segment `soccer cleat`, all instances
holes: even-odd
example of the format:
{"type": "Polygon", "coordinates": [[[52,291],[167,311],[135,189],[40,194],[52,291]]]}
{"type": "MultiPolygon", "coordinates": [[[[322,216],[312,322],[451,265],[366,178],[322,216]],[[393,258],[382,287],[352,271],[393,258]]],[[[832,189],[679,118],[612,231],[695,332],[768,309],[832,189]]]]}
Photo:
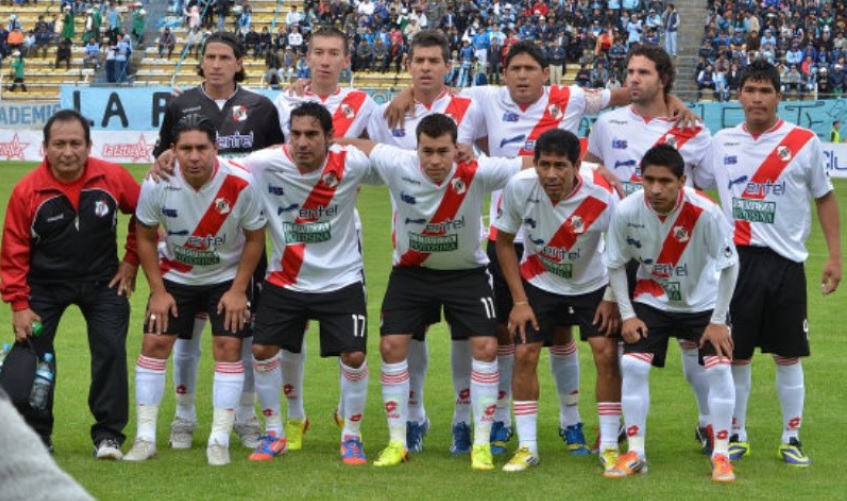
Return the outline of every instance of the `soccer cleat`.
{"type": "Polygon", "coordinates": [[[619,457],[617,463],[611,468],[605,470],[602,476],[609,478],[621,478],[637,474],[643,474],[647,472],[647,465],[645,460],[637,455],[635,452],[628,452],[628,453],[619,457]]]}
{"type": "Polygon", "coordinates": [[[610,447],[605,449],[599,456],[600,462],[603,468],[604,474],[609,471],[613,469],[617,464],[620,455],[618,450],[610,447]]]}
{"type": "Polygon", "coordinates": [[[484,444],[476,444],[472,446],[471,457],[472,469],[476,471],[489,471],[494,469],[493,457],[490,443],[484,444]]]}
{"type": "Polygon", "coordinates": [[[334,422],[339,429],[343,429],[344,425],[344,418],[341,414],[338,408],[336,408],[333,412],[333,418],[334,422]]]}
{"type": "Polygon", "coordinates": [[[208,464],[212,466],[222,466],[230,463],[230,453],[228,444],[223,444],[214,439],[208,444],[206,452],[208,464]]]}
{"type": "Polygon", "coordinates": [[[366,464],[367,460],[363,450],[363,443],[359,437],[349,437],[342,441],[340,445],[340,453],[342,462],[346,464],[355,465],[359,465],[366,464]]]}
{"type": "Polygon", "coordinates": [[[724,454],[717,454],[711,458],[712,472],[712,480],[718,482],[732,482],[736,479],[731,462],[728,456],[724,454]]]}
{"type": "Polygon", "coordinates": [[[782,444],[779,448],[779,457],[786,463],[792,466],[799,467],[808,467],[811,463],[811,459],[803,452],[801,442],[796,438],[791,438],[789,444],[782,444]]]}
{"type": "Polygon", "coordinates": [[[560,427],[559,432],[560,437],[564,440],[568,453],[574,455],[587,455],[591,453],[590,449],[587,445],[583,431],[583,423],[576,423],[578,424],[568,426],[564,428],[560,427]]]}
{"type": "Polygon", "coordinates": [[[731,461],[736,461],[750,454],[750,447],[749,442],[743,442],[739,441],[739,437],[736,433],[730,437],[729,447],[728,451],[729,453],[729,457],[731,461]]]}
{"type": "Polygon", "coordinates": [[[294,451],[302,449],[303,443],[303,438],[310,425],[308,418],[302,419],[288,419],[284,426],[288,444],[288,449],[294,451]]]}
{"type": "Polygon", "coordinates": [[[248,458],[251,461],[271,461],[276,457],[283,454],[287,451],[287,442],[286,437],[278,437],[274,432],[270,432],[266,435],[260,437],[260,443],[254,451],[248,458]]]}
{"type": "Polygon", "coordinates": [[[120,444],[116,439],[108,438],[100,441],[97,445],[94,451],[94,455],[97,459],[110,460],[121,460],[123,456],[120,448],[120,444]]]}
{"type": "Polygon", "coordinates": [[[400,442],[394,441],[396,442],[389,442],[388,446],[381,452],[378,458],[374,463],[374,466],[378,467],[395,466],[403,462],[408,461],[409,457],[409,453],[406,447],[400,442]]]}
{"type": "Polygon", "coordinates": [[[172,449],[188,449],[192,447],[193,434],[197,424],[196,421],[176,417],[171,424],[171,431],[169,440],[169,444],[172,449]]]}
{"type": "Polygon", "coordinates": [[[520,447],[519,449],[512,459],[503,467],[503,471],[512,472],[524,471],[536,466],[541,462],[538,456],[532,453],[528,447],[520,447]]]}
{"type": "Polygon", "coordinates": [[[407,437],[408,452],[411,453],[423,452],[423,440],[429,431],[430,422],[427,417],[424,422],[420,423],[409,421],[407,423],[407,437]]]}
{"type": "Polygon", "coordinates": [[[452,425],[452,442],[450,448],[450,452],[455,455],[468,454],[471,450],[471,430],[469,425],[463,421],[452,425]]]}
{"type": "Polygon", "coordinates": [[[505,426],[505,423],[501,421],[495,421],[492,425],[490,437],[491,449],[491,453],[497,455],[507,453],[506,445],[512,435],[513,431],[511,426],[505,426]]]}
{"type": "Polygon", "coordinates": [[[126,455],[122,456],[124,461],[144,461],[156,457],[157,453],[155,443],[140,437],[136,437],[131,448],[126,455]]]}
{"type": "Polygon", "coordinates": [[[711,456],[713,449],[714,438],[711,425],[705,426],[698,426],[695,429],[695,439],[700,443],[703,453],[703,454],[711,456]]]}
{"type": "Polygon", "coordinates": [[[261,434],[261,429],[259,421],[256,416],[254,416],[248,421],[243,423],[239,422],[234,423],[233,429],[243,447],[250,449],[254,449],[259,446],[261,434]]]}

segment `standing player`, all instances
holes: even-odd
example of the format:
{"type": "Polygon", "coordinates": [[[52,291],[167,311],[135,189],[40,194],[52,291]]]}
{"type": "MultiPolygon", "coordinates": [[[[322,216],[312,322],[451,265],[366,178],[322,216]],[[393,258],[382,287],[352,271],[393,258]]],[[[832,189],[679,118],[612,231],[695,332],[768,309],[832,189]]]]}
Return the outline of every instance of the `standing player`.
{"type": "Polygon", "coordinates": [[[704,196],[685,186],[684,160],[676,149],[668,145],[658,145],[647,151],[641,161],[643,190],[635,193],[618,204],[608,234],[605,262],[609,268],[611,284],[623,319],[621,333],[625,343],[621,360],[623,412],[629,445],[628,453],[620,457],[616,465],[606,467],[604,476],[614,478],[646,472],[645,437],[650,398],[648,376],[652,365],[663,368],[669,336],[684,338],[698,344],[709,384],[710,424],[715,432],[712,456],[712,479],[721,482],[733,481],[735,477],[728,456],[729,433],[734,395],[730,366],[732,342],[726,322],[729,303],[738,273],[738,257],[731,240],[731,231],[719,207],[704,196]],[[630,302],[626,265],[632,260],[639,262],[633,296],[635,305],[630,302]]]}
{"type": "Polygon", "coordinates": [[[286,145],[257,152],[244,160],[256,179],[258,189],[263,195],[265,212],[271,215],[269,225],[273,252],[262,300],[256,317],[253,349],[256,384],[266,421],[266,432],[250,460],[270,460],[286,451],[287,443],[282,423],[280,397],[282,385],[280,349],[299,353],[303,344],[304,330],[309,319],[320,322],[321,356],[339,356],[344,419],[340,448],[342,462],[349,464],[366,463],[360,432],[368,386],[368,370],[365,360],[367,325],[362,258],[353,214],[359,184],[381,184],[364,155],[356,149],[330,146],[333,137],[332,115],[319,103],[307,102],[290,111],[290,139],[286,145]]]}
{"type": "MultiPolygon", "coordinates": [[[[619,381],[616,339],[604,336],[617,331],[618,315],[615,303],[603,299],[608,277],[601,258],[602,235],[607,231],[617,196],[607,182],[594,171],[580,172],[580,142],[573,133],[552,128],[538,137],[534,150],[534,170],[515,175],[506,187],[494,226],[498,229],[496,246],[501,269],[512,295],[513,307],[509,317],[509,331],[517,344],[515,370],[513,382],[514,406],[520,443],[518,452],[504,467],[504,471],[523,471],[538,464],[537,429],[539,388],[536,370],[543,342],[551,342],[555,328],[571,325],[569,309],[580,326],[581,336],[590,342],[598,371],[597,400],[601,402],[620,402],[620,387],[609,383],[619,381]],[[519,265],[513,241],[520,227],[526,230],[525,252],[519,265]]],[[[604,421],[601,405],[601,427],[609,427],[612,436],[616,436],[620,417],[611,420],[610,428],[604,421]]]]}
{"type": "Polygon", "coordinates": [[[143,461],[156,456],[156,421],[165,386],[166,362],[177,336],[190,337],[196,313],[204,310],[211,320],[214,342],[215,371],[213,392],[214,414],[207,450],[207,458],[210,465],[224,465],[230,463],[229,440],[242,390],[244,375],[241,353],[242,334],[250,319],[247,291],[254,271],[263,253],[265,218],[257,195],[246,172],[217,157],[216,130],[212,122],[198,114],[184,116],[173,128],[173,149],[176,160],[176,174],[166,182],[147,181],[143,184],[137,211],[139,258],[149,281],[151,293],[148,304],[142,348],[136,366],[137,436],[131,449],[123,458],[129,461],[143,461]],[[158,228],[161,223],[166,233],[166,254],[160,261],[157,250],[158,228]]]}
{"type": "MultiPolygon", "coordinates": [[[[484,125],[480,120],[479,106],[469,98],[451,95],[445,85],[445,76],[450,72],[449,45],[447,39],[441,31],[425,30],[415,35],[410,44],[408,60],[408,69],[412,79],[413,87],[409,92],[414,114],[399,125],[390,124],[384,115],[388,104],[380,106],[372,115],[368,130],[369,137],[375,141],[409,150],[415,150],[418,146],[415,134],[411,133],[426,116],[437,113],[445,114],[454,120],[458,128],[458,143],[472,145],[475,140],[484,134],[484,125]]],[[[409,378],[410,396],[408,410],[407,444],[410,452],[420,452],[423,448],[423,439],[430,427],[424,405],[424,383],[428,365],[428,355],[425,340],[426,326],[413,334],[413,341],[409,345],[409,378]]],[[[451,344],[451,363],[455,396],[455,406],[453,422],[453,442],[450,449],[454,454],[470,453],[470,397],[471,353],[466,339],[455,339],[451,344]]],[[[427,325],[438,322],[441,314],[437,311],[432,311],[427,325]]],[[[395,198],[391,201],[396,207],[401,198],[395,198]]],[[[396,219],[395,232],[400,223],[404,219],[396,219]]]]}
{"type": "Polygon", "coordinates": [[[421,119],[416,130],[418,144],[417,153],[364,141],[352,141],[369,155],[375,169],[387,184],[396,203],[397,222],[393,266],[383,304],[380,348],[383,360],[381,379],[389,430],[389,443],[375,462],[376,466],[394,466],[408,459],[406,427],[409,397],[409,372],[407,354],[412,334],[429,324],[431,313],[444,307],[453,340],[469,340],[472,357],[470,396],[474,425],[471,455],[472,469],[489,470],[494,468],[489,440],[497,394],[496,325],[492,293],[485,268],[487,259],[479,244],[482,200],[486,193],[503,187],[510,177],[518,172],[523,161],[519,159],[492,159],[456,163],[458,131],[454,120],[445,114],[435,113],[421,119]]]}
{"type": "MultiPolygon", "coordinates": [[[[198,113],[209,119],[216,126],[218,155],[227,158],[246,156],[250,152],[284,142],[277,111],[272,102],[264,96],[252,92],[238,85],[247,77],[243,66],[244,48],[235,35],[225,32],[218,32],[209,36],[204,43],[198,73],[205,80],[200,85],[186,91],[169,103],[160,132],[160,137],[154,152],[158,164],[167,166],[173,163],[172,142],[172,129],[185,115],[198,113]]],[[[194,399],[201,350],[200,343],[205,321],[199,318],[195,323],[194,332],[190,338],[177,340],[174,346],[174,382],[177,404],[169,442],[173,448],[191,448],[193,432],[196,426],[194,399]]],[[[234,429],[245,447],[256,448],[261,427],[255,413],[256,396],[251,368],[250,338],[246,337],[243,344],[243,357],[245,369],[244,387],[241,403],[238,408],[234,429]]],[[[263,256],[256,270],[251,299],[253,310],[257,307],[259,290],[266,266],[266,260],[263,256]]]]}
{"type": "MultiPolygon", "coordinates": [[[[286,92],[280,93],[274,102],[279,114],[280,126],[287,136],[291,109],[304,102],[316,102],[324,106],[331,114],[334,134],[339,137],[367,137],[366,129],[376,105],[372,98],[363,91],[350,88],[342,88],[338,85],[340,74],[350,63],[346,34],[334,28],[321,28],[313,33],[309,42],[306,59],[310,69],[311,78],[302,97],[286,92]]],[[[287,416],[285,427],[289,450],[300,450],[302,446],[302,437],[309,425],[303,403],[303,387],[306,351],[304,345],[299,354],[282,350],[282,370],[284,387],[287,403],[287,416]]],[[[343,414],[343,398],[336,413],[336,421],[343,427],[339,417],[343,414]]]]}
{"type": "MultiPolygon", "coordinates": [[[[665,50],[656,46],[643,45],[631,50],[627,65],[627,85],[625,89],[629,94],[632,104],[601,115],[596,121],[589,137],[586,161],[601,163],[621,193],[627,195],[641,189],[641,169],[639,164],[646,151],[658,144],[668,144],[676,148],[684,159],[688,184],[702,186],[711,184],[710,131],[703,125],[684,128],[678,126],[672,116],[666,100],[673,86],[675,71],[671,58],[665,50]]],[[[678,339],[682,354],[684,373],[697,398],[699,414],[696,436],[707,454],[711,452],[707,426],[709,421],[708,394],[708,382],[699,361],[698,348],[693,342],[678,339]]],[[[616,446],[615,442],[601,433],[602,448],[616,446]]],[[[614,406],[619,410],[620,402],[613,402],[614,406]]]]}
{"type": "Polygon", "coordinates": [[[733,128],[720,131],[713,140],[715,178],[724,210],[734,225],[734,240],[740,255],[740,275],[731,308],[735,346],[732,371],[735,383],[736,399],[730,450],[731,459],[739,459],[750,452],[745,420],[747,403],[751,389],[751,360],[756,346],[764,353],[772,353],[776,366],[776,385],[783,416],[783,431],[779,454],[788,465],[807,467],[811,461],[803,451],[799,437],[805,393],[804,378],[800,357],[809,356],[806,285],[803,263],[809,255],[804,243],[809,234],[811,223],[809,199],[814,199],[829,254],[821,279],[821,289],[824,296],[837,290],[841,277],[840,223],[837,203],[831,183],[826,175],[820,141],[813,132],[780,119],[776,111],[781,98],[779,72],[769,63],[758,61],[745,68],[741,76],[739,98],[745,113],[745,122],[733,128]]]}

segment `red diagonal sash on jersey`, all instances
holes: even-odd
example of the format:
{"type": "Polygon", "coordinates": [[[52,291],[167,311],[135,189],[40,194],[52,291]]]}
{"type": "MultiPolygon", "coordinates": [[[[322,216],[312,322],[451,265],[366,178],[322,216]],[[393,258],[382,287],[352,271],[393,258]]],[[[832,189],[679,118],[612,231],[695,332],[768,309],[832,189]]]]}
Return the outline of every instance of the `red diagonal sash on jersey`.
{"type": "MultiPolygon", "coordinates": [[[[446,181],[448,185],[441,202],[427,225],[439,224],[449,219],[454,219],[470,189],[479,165],[475,161],[459,164],[452,178],[446,181]],[[464,184],[464,190],[457,190],[454,185],[458,179],[464,184]]],[[[430,253],[409,249],[401,256],[397,266],[419,266],[429,257],[430,253]]],[[[435,233],[424,230],[421,235],[435,235],[435,233]]]]}
{"type": "MultiPolygon", "coordinates": [[[[212,235],[217,235],[235,205],[242,190],[247,187],[248,182],[236,176],[226,175],[221,186],[213,199],[212,203],[207,209],[191,236],[203,238],[212,235]]],[[[163,258],[160,264],[160,270],[163,275],[172,269],[187,274],[194,266],[173,260],[163,258]]],[[[200,247],[186,244],[186,248],[205,250],[200,247]]]]}
{"type": "Polygon", "coordinates": [[[453,96],[444,111],[444,114],[452,118],[456,123],[458,127],[461,123],[466,113],[471,104],[471,99],[453,96]]]}
{"type": "MultiPolygon", "coordinates": [[[[555,247],[570,250],[577,241],[580,235],[584,234],[601,215],[608,206],[608,204],[594,197],[587,197],[564,222],[547,243],[547,247],[555,247]]],[[[525,280],[529,280],[547,270],[537,252],[536,253],[529,256],[520,267],[521,275],[525,280]]]]}
{"type": "MultiPolygon", "coordinates": [[[[316,209],[321,206],[328,207],[333,198],[344,175],[345,169],[346,151],[336,152],[328,152],[326,164],[318,181],[311,191],[300,209],[302,213],[316,209]],[[329,178],[330,182],[325,182],[329,178]]],[[[296,283],[299,272],[302,266],[306,247],[306,243],[288,243],[285,247],[281,263],[282,270],[268,276],[267,281],[277,286],[284,287],[296,283]]],[[[303,218],[297,217],[294,224],[301,224],[315,221],[314,218],[303,218]]]]}
{"type": "MultiPolygon", "coordinates": [[[[814,133],[806,129],[795,128],[786,135],[780,143],[765,159],[744,186],[750,183],[762,184],[769,183],[775,183],[793,158],[813,137],[814,133]]],[[[750,221],[742,220],[735,220],[734,241],[736,245],[749,245],[752,238],[752,231],[750,221]]],[[[748,193],[745,189],[740,198],[760,200],[765,198],[765,194],[760,189],[754,193],[748,193]]]]}
{"type": "MultiPolygon", "coordinates": [[[[697,136],[701,131],[703,127],[695,127],[682,129],[678,127],[674,127],[665,133],[655,142],[653,146],[664,144],[670,145],[679,151],[691,139],[697,136]]],[[[634,171],[630,178],[630,182],[641,184],[643,180],[640,174],[640,161],[639,168],[634,171]]]]}
{"type": "Polygon", "coordinates": [[[533,128],[528,136],[525,144],[518,154],[521,156],[528,156],[533,154],[533,151],[526,149],[526,144],[529,143],[533,144],[544,132],[558,127],[565,116],[570,97],[570,89],[566,86],[551,86],[549,91],[550,93],[547,105],[540,120],[533,128]]]}
{"type": "Polygon", "coordinates": [[[336,110],[332,118],[334,133],[335,137],[345,137],[350,127],[354,121],[367,97],[366,92],[355,91],[347,94],[336,110]]]}
{"type": "MultiPolygon", "coordinates": [[[[688,202],[685,202],[663,243],[661,251],[656,261],[656,265],[664,265],[675,267],[691,240],[696,223],[703,212],[702,208],[688,202]]],[[[661,285],[650,279],[642,279],[637,281],[633,297],[646,293],[656,296],[661,296],[665,293],[661,285]]]]}

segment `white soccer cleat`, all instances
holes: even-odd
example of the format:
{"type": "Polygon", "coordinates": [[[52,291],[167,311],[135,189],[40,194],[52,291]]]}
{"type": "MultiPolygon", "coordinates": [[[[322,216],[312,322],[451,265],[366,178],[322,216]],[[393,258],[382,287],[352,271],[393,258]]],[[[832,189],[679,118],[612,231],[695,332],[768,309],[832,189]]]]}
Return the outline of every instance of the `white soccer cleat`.
{"type": "Polygon", "coordinates": [[[182,418],[176,417],[172,423],[171,428],[171,432],[169,440],[169,444],[172,449],[187,449],[192,448],[193,434],[197,424],[196,421],[189,420],[182,418]]]}
{"type": "Polygon", "coordinates": [[[250,449],[254,449],[258,447],[260,443],[261,429],[260,423],[257,417],[253,416],[247,423],[234,422],[233,429],[243,447],[250,449]]]}
{"type": "Polygon", "coordinates": [[[138,436],[134,441],[132,446],[129,452],[123,456],[123,461],[144,461],[156,457],[157,452],[155,443],[138,436]]]}
{"type": "Polygon", "coordinates": [[[230,463],[230,456],[228,444],[222,444],[214,440],[207,445],[207,456],[208,464],[212,466],[222,466],[230,463]]]}

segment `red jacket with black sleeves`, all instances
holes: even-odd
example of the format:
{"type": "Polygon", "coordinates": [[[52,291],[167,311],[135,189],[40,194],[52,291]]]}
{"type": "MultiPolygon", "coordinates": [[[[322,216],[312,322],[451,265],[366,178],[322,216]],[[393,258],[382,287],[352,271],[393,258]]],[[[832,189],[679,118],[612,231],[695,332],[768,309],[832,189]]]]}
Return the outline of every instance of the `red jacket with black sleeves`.
{"type": "Polygon", "coordinates": [[[63,183],[55,178],[46,160],[20,180],[14,189],[6,212],[0,256],[0,289],[3,301],[11,303],[14,312],[29,307],[30,284],[109,281],[117,273],[119,262],[117,255],[117,211],[134,215],[129,224],[124,261],[135,266],[139,264],[136,249],[134,214],[141,189],[129,172],[119,165],[88,157],[83,175],[78,181],[63,183]]]}

